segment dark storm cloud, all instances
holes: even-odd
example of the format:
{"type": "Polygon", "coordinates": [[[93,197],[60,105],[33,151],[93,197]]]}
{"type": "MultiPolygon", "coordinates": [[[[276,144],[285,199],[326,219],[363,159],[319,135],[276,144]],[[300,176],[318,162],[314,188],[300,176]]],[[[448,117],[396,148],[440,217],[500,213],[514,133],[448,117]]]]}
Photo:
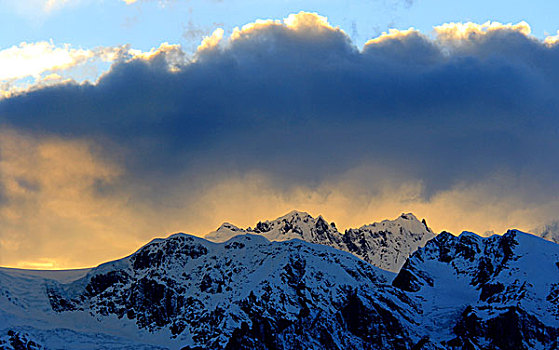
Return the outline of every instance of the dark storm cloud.
{"type": "Polygon", "coordinates": [[[33,89],[29,92],[0,100],[0,262],[11,266],[87,266],[124,255],[154,236],[180,231],[204,235],[226,220],[243,227],[299,209],[334,220],[342,229],[411,212],[426,218],[435,229],[505,232],[507,228],[529,229],[556,220],[559,209],[559,36],[540,41],[529,35],[527,25],[471,24],[449,24],[436,28],[432,38],[413,30],[394,31],[372,40],[359,50],[346,35],[317,15],[301,13],[282,21],[260,22],[243,27],[226,40],[219,29],[203,41],[191,62],[176,46],[163,44],[157,52],[124,55],[96,84],[69,84],[33,89]]]}
{"type": "Polygon", "coordinates": [[[328,26],[313,15],[301,14],[290,24],[269,23],[254,25],[237,32],[229,42],[201,50],[194,61],[170,71],[165,51],[151,58],[118,63],[95,85],[65,85],[46,88],[0,101],[0,120],[4,126],[29,132],[95,140],[118,153],[132,179],[151,181],[156,177],[162,184],[178,175],[208,173],[220,176],[231,172],[262,171],[272,174],[280,180],[313,183],[362,164],[379,164],[425,182],[428,195],[462,181],[469,181],[503,170],[544,181],[553,189],[557,189],[559,168],[559,45],[549,45],[535,39],[515,27],[501,27],[481,32],[472,29],[466,36],[441,29],[434,40],[414,31],[394,33],[378,38],[359,50],[342,31],[328,26]]]}

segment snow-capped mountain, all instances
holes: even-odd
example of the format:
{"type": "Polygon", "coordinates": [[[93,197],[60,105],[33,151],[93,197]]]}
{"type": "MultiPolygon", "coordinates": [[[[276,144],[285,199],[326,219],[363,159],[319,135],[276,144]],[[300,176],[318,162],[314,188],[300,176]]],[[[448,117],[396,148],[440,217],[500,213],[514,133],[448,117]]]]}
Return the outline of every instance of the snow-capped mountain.
{"type": "Polygon", "coordinates": [[[554,221],[550,223],[536,228],[531,230],[530,232],[545,239],[559,244],[559,221],[554,221]]]}
{"type": "Polygon", "coordinates": [[[295,239],[300,239],[312,243],[325,244],[325,242],[331,242],[331,244],[339,244],[341,241],[340,234],[333,223],[330,224],[320,216],[316,219],[307,213],[299,211],[293,211],[274,220],[261,221],[256,224],[254,228],[243,229],[229,223],[222,224],[217,230],[206,235],[206,239],[217,242],[223,242],[237,235],[249,233],[261,235],[271,241],[283,241],[295,239]]]}
{"type": "MultiPolygon", "coordinates": [[[[0,349],[340,349],[559,349],[559,245],[532,235],[512,230],[501,236],[484,237],[465,232],[458,237],[446,232],[437,235],[409,257],[398,274],[380,269],[353,255],[327,245],[310,243],[304,240],[270,241],[262,234],[243,234],[219,243],[184,234],[176,234],[165,239],[156,239],[126,258],[106,263],[92,269],[54,272],[0,269],[0,349]]],[[[414,221],[407,214],[399,219],[362,227],[359,232],[386,232],[401,221],[399,228],[413,232],[414,221]]],[[[306,237],[317,237],[316,224],[319,220],[298,214],[294,221],[300,227],[306,224],[306,237]]],[[[253,229],[267,233],[285,226],[268,222],[253,229]]],[[[327,237],[335,227],[327,223],[328,234],[322,231],[321,237],[327,237]]]]}
{"type": "Polygon", "coordinates": [[[424,246],[428,240],[432,239],[435,235],[427,225],[425,220],[419,221],[412,213],[402,214],[394,220],[386,220],[368,225],[363,226],[358,229],[348,229],[343,236],[343,241],[345,244],[345,250],[352,253],[370,263],[381,268],[389,271],[398,272],[408,257],[420,247],[424,246]]]}
{"type": "Polygon", "coordinates": [[[27,334],[47,348],[59,348],[62,336],[67,349],[91,348],[91,339],[99,343],[99,348],[135,348],[208,349],[327,348],[350,349],[385,348],[410,348],[418,338],[410,326],[414,306],[408,305],[405,293],[390,285],[393,274],[379,269],[351,255],[332,248],[296,240],[285,242],[271,242],[257,235],[242,235],[220,244],[184,234],[177,234],[163,240],[155,240],[129,257],[99,266],[83,277],[68,283],[61,283],[54,280],[11,276],[5,272],[0,273],[1,296],[0,309],[1,324],[9,325],[4,334],[27,334]]]}
{"type": "Polygon", "coordinates": [[[393,285],[408,292],[410,297],[420,304],[422,325],[430,331],[429,339],[443,348],[470,349],[557,349],[559,336],[559,245],[519,231],[512,230],[501,236],[482,237],[466,231],[457,237],[447,232],[441,233],[412,255],[394,280],[393,285]]]}
{"type": "Polygon", "coordinates": [[[386,220],[363,226],[357,229],[349,229],[343,234],[338,231],[334,223],[329,223],[321,216],[315,219],[306,212],[293,211],[283,216],[271,221],[258,222],[254,228],[241,229],[230,223],[223,223],[217,230],[206,235],[206,239],[217,242],[222,242],[240,234],[251,233],[261,235],[271,241],[284,241],[294,239],[301,239],[307,242],[331,246],[335,248],[349,252],[366,261],[376,266],[389,271],[398,272],[408,256],[435,236],[424,220],[420,221],[411,213],[401,215],[394,220],[386,220]]]}

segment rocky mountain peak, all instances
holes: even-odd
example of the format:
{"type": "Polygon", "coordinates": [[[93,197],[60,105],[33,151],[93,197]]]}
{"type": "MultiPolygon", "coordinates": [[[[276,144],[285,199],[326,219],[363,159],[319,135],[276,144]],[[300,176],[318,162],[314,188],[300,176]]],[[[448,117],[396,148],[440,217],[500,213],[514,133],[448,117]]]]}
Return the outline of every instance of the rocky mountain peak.
{"type": "Polygon", "coordinates": [[[411,213],[404,213],[393,220],[385,220],[362,226],[358,229],[348,229],[343,237],[350,252],[362,257],[365,260],[388,271],[398,272],[410,254],[414,252],[420,247],[424,246],[426,242],[436,236],[427,225],[425,220],[419,221],[415,215],[411,213]]]}
{"type": "Polygon", "coordinates": [[[305,212],[294,210],[274,220],[259,221],[253,228],[241,229],[229,223],[225,223],[217,230],[206,235],[207,239],[217,242],[222,242],[240,234],[251,233],[260,235],[271,241],[284,241],[294,239],[301,239],[311,243],[326,245],[349,252],[376,266],[393,272],[397,272],[408,256],[435,235],[427,225],[425,220],[420,221],[413,213],[403,213],[394,220],[385,220],[367,225],[357,229],[348,229],[343,234],[338,231],[334,223],[330,223],[320,215],[316,218],[305,212]]]}
{"type": "Polygon", "coordinates": [[[535,236],[516,230],[508,230],[505,234],[482,237],[470,232],[464,232],[458,236],[443,231],[428,242],[408,259],[392,283],[396,287],[429,302],[423,304],[421,312],[432,323],[428,325],[443,335],[450,313],[461,311],[456,316],[457,322],[447,340],[440,343],[445,348],[543,349],[556,347],[559,333],[559,282],[559,264],[559,246],[535,236]]]}

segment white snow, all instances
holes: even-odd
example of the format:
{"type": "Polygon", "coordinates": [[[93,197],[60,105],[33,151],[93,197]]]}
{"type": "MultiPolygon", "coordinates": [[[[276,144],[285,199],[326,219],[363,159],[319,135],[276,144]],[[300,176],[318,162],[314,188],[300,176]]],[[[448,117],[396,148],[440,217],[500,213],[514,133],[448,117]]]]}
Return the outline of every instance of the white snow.
{"type": "Polygon", "coordinates": [[[547,240],[559,244],[559,221],[554,221],[550,223],[533,229],[530,232],[547,240]]]}
{"type": "Polygon", "coordinates": [[[285,241],[295,239],[300,239],[312,243],[331,246],[337,249],[349,252],[380,268],[393,272],[397,272],[412,253],[436,235],[427,226],[410,213],[403,214],[393,220],[385,220],[366,225],[356,229],[348,229],[344,234],[340,233],[334,225],[330,224],[320,216],[316,219],[307,213],[298,211],[292,211],[287,214],[271,221],[260,222],[253,228],[243,229],[229,223],[224,223],[215,231],[208,233],[204,238],[216,242],[223,242],[239,234],[251,233],[260,235],[271,241],[285,241]]]}

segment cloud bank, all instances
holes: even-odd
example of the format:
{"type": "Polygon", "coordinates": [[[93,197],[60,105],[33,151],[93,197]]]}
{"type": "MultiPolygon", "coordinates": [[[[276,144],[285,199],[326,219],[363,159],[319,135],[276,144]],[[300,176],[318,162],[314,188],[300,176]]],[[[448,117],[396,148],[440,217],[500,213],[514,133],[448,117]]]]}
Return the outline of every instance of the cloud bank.
{"type": "Polygon", "coordinates": [[[525,230],[556,218],[559,208],[559,46],[553,36],[541,41],[531,36],[528,25],[453,23],[438,26],[430,37],[413,29],[387,32],[358,49],[347,35],[318,14],[300,13],[283,20],[258,21],[235,30],[228,39],[220,29],[203,41],[192,60],[176,46],[166,45],[151,53],[116,62],[96,83],[68,83],[42,88],[0,100],[0,125],[12,140],[31,146],[3,147],[0,160],[0,220],[12,220],[12,225],[0,230],[0,263],[13,265],[39,260],[39,255],[26,255],[30,246],[41,245],[41,256],[50,257],[56,266],[82,266],[101,261],[101,253],[85,246],[79,254],[54,249],[60,245],[71,246],[88,238],[92,242],[107,242],[102,258],[121,255],[134,249],[130,245],[177,229],[203,235],[225,221],[252,226],[257,220],[276,217],[294,208],[324,215],[342,227],[359,225],[410,211],[425,217],[436,230],[502,231],[512,226],[525,230]],[[42,148],[53,143],[62,149],[42,160],[42,148]],[[47,204],[60,196],[60,207],[47,204]],[[57,175],[57,170],[76,181],[57,175]]]}

